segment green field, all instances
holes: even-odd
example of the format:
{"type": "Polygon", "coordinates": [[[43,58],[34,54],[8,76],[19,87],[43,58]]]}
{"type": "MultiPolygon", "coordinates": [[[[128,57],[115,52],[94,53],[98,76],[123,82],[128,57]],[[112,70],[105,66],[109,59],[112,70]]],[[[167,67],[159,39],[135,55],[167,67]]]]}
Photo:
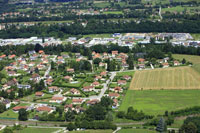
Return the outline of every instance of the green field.
{"type": "Polygon", "coordinates": [[[156,131],[154,131],[146,129],[122,129],[116,133],[156,133],[156,131]]]}
{"type": "Polygon", "coordinates": [[[124,98],[119,110],[123,111],[127,111],[128,107],[133,106],[133,108],[140,110],[141,110],[147,114],[153,115],[164,114],[164,113],[166,110],[171,111],[176,110],[183,109],[187,107],[200,106],[200,100],[199,96],[200,94],[200,90],[146,90],[140,91],[132,90],[128,90],[125,97],[124,98]]]}
{"type": "Polygon", "coordinates": [[[114,131],[112,130],[86,130],[82,131],[70,131],[70,133],[112,133],[114,131]]]}
{"type": "Polygon", "coordinates": [[[172,55],[174,59],[180,60],[180,62],[183,58],[187,59],[185,60],[191,62],[194,64],[200,64],[200,56],[194,55],[188,55],[178,54],[174,54],[172,55]]]}
{"type": "Polygon", "coordinates": [[[132,80],[130,87],[130,89],[135,90],[140,90],[159,89],[200,89],[200,74],[192,68],[187,66],[185,67],[181,67],[165,68],[150,70],[136,71],[132,80]]]}
{"type": "Polygon", "coordinates": [[[192,68],[200,73],[200,56],[194,55],[189,55],[177,54],[173,54],[173,58],[180,60],[182,60],[184,57],[186,60],[187,61],[194,63],[193,64],[192,68]]]}
{"type": "Polygon", "coordinates": [[[31,128],[27,127],[29,128],[25,128],[22,130],[16,131],[18,130],[13,131],[16,133],[52,133],[60,129],[54,128],[31,128]]]}
{"type": "Polygon", "coordinates": [[[195,10],[200,10],[200,7],[187,7],[189,6],[185,7],[181,6],[177,6],[175,7],[167,8],[163,8],[162,11],[165,12],[167,11],[172,12],[176,12],[174,11],[179,12],[181,12],[186,11],[190,13],[193,13],[190,11],[195,10]]]}
{"type": "MultiPolygon", "coordinates": [[[[11,109],[8,110],[2,113],[0,113],[0,119],[8,118],[17,119],[18,117],[18,113],[16,113],[11,109]]],[[[30,104],[22,103],[16,106],[26,106],[30,104]]]]}
{"type": "Polygon", "coordinates": [[[103,14],[123,14],[123,12],[121,11],[107,11],[103,12],[103,14]]]}
{"type": "Polygon", "coordinates": [[[87,38],[85,37],[98,38],[107,38],[111,37],[111,34],[87,34],[89,35],[85,35],[82,37],[87,38]]]}

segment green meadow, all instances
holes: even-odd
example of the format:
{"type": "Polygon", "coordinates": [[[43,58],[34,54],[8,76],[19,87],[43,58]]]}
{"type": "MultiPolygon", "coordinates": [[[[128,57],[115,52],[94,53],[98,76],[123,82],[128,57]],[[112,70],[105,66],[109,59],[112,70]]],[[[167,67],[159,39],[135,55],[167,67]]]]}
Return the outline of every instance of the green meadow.
{"type": "Polygon", "coordinates": [[[147,114],[152,115],[164,114],[165,110],[172,111],[186,108],[187,107],[200,106],[200,101],[199,97],[200,93],[200,90],[145,90],[141,91],[135,90],[128,90],[125,97],[124,98],[119,110],[123,111],[127,111],[128,107],[132,106],[132,107],[136,109],[141,110],[147,114]]]}

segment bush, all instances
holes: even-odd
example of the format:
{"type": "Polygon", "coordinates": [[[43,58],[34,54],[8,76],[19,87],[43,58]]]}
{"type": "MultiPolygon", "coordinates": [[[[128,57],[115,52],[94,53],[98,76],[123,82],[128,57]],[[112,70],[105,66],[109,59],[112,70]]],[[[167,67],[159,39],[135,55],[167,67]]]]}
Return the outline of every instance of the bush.
{"type": "Polygon", "coordinates": [[[67,129],[70,131],[72,131],[76,129],[76,125],[72,123],[70,123],[67,125],[67,129]]]}

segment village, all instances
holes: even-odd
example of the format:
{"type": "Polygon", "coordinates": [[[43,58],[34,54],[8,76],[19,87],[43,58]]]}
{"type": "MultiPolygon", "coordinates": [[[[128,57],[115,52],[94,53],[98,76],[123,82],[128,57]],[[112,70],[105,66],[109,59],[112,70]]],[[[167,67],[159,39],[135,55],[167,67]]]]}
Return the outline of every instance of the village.
{"type": "Polygon", "coordinates": [[[5,104],[6,110],[0,117],[5,117],[16,118],[16,115],[20,109],[24,109],[29,112],[29,120],[40,120],[43,116],[45,112],[49,114],[57,111],[56,108],[61,105],[66,113],[69,110],[73,110],[79,113],[83,112],[90,106],[99,102],[103,96],[111,98],[113,101],[112,109],[117,110],[120,105],[125,94],[129,87],[134,71],[138,70],[173,67],[186,65],[186,61],[180,61],[172,59],[168,57],[161,59],[155,61],[154,65],[150,61],[140,57],[138,57],[134,64],[134,68],[129,71],[128,57],[130,56],[126,53],[120,53],[117,51],[113,51],[110,53],[98,53],[94,51],[92,53],[92,59],[90,60],[85,56],[84,56],[79,53],[70,53],[65,52],[60,55],[62,56],[44,54],[46,53],[42,49],[37,52],[33,50],[28,52],[28,54],[24,54],[20,56],[13,55],[0,55],[0,60],[10,62],[1,72],[4,77],[1,82],[1,93],[5,98],[1,97],[0,101],[5,104]],[[116,68],[115,71],[108,71],[108,64],[107,60],[111,60],[114,64],[116,68]],[[82,63],[90,68],[84,68],[76,67],[75,62],[82,63]],[[79,68],[85,71],[80,72],[79,68]]]}

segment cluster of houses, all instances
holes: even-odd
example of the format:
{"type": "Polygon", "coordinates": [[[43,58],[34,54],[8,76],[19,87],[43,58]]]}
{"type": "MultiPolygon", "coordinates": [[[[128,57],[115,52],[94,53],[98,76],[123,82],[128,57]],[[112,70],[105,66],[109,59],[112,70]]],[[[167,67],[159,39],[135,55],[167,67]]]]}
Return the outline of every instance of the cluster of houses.
{"type": "Polygon", "coordinates": [[[99,63],[99,67],[105,67],[103,68],[107,69],[107,63],[104,63],[104,60],[109,59],[114,59],[121,64],[121,65],[123,69],[126,69],[130,66],[128,65],[126,59],[127,61],[128,55],[125,53],[120,53],[117,51],[111,51],[111,53],[108,53],[104,52],[103,54],[97,53],[93,51],[92,54],[92,58],[94,59],[98,58],[102,60],[103,61],[99,63]]]}
{"type": "MultiPolygon", "coordinates": [[[[155,67],[159,67],[166,68],[172,66],[179,66],[183,64],[177,60],[172,60],[172,61],[168,58],[170,57],[165,57],[167,58],[159,59],[157,60],[155,65],[153,66],[151,63],[149,67],[151,67],[153,70],[155,67]]],[[[148,67],[146,64],[147,64],[150,62],[148,61],[143,58],[138,58],[137,63],[137,68],[140,69],[144,69],[148,67]]]]}

